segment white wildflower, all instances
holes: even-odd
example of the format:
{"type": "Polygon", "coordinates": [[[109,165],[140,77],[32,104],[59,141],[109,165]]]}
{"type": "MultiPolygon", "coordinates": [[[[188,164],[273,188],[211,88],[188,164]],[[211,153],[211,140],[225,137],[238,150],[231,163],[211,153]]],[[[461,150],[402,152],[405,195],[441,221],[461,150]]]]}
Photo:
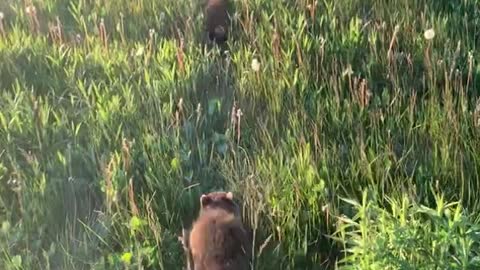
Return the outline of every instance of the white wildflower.
{"type": "Polygon", "coordinates": [[[260,69],[260,63],[258,59],[256,58],[255,57],[252,61],[251,66],[252,70],[255,70],[253,71],[258,72],[260,69]]]}
{"type": "Polygon", "coordinates": [[[433,28],[431,28],[427,30],[424,33],[424,38],[427,40],[432,40],[434,38],[435,34],[435,32],[433,28]]]}
{"type": "Polygon", "coordinates": [[[159,20],[162,21],[164,20],[166,16],[164,12],[161,12],[159,16],[159,20]]]}
{"type": "Polygon", "coordinates": [[[29,5],[28,7],[27,5],[25,12],[26,10],[26,14],[31,15],[32,13],[32,15],[36,13],[36,9],[35,6],[31,5],[29,5]]]}

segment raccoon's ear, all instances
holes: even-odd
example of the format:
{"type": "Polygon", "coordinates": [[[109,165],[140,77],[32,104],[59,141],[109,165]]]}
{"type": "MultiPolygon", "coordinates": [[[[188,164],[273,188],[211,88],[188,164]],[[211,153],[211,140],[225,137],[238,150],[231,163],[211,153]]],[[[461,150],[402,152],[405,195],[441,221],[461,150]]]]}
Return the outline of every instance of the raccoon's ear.
{"type": "Polygon", "coordinates": [[[200,199],[201,207],[205,207],[207,205],[211,202],[211,198],[208,196],[204,194],[202,194],[200,199]]]}
{"type": "Polygon", "coordinates": [[[226,195],[226,198],[230,200],[233,200],[233,193],[232,192],[228,192],[226,195]]]}

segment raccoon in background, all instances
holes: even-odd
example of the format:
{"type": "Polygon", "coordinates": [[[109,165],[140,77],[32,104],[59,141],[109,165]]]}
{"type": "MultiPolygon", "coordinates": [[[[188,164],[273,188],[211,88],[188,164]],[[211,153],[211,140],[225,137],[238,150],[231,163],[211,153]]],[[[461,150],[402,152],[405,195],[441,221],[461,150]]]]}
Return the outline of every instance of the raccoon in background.
{"type": "Polygon", "coordinates": [[[228,9],[228,0],[207,0],[206,6],[204,11],[205,17],[205,25],[209,40],[214,42],[220,45],[225,43],[227,40],[229,35],[229,31],[230,21],[228,9]]]}

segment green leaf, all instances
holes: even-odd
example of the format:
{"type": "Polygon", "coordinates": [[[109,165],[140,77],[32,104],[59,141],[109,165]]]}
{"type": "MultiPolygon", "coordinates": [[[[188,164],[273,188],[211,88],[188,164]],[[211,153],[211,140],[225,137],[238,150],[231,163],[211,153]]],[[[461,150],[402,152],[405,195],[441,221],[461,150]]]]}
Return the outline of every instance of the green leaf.
{"type": "Polygon", "coordinates": [[[140,230],[143,224],[144,224],[143,220],[135,216],[133,216],[130,220],[130,228],[132,232],[134,232],[140,230]]]}
{"type": "Polygon", "coordinates": [[[3,222],[2,223],[1,231],[3,234],[7,234],[9,231],[11,226],[9,222],[7,221],[5,221],[3,222]]]}
{"type": "Polygon", "coordinates": [[[123,253],[121,257],[121,261],[128,265],[132,264],[131,263],[131,260],[133,256],[131,252],[127,252],[123,253]]]}
{"type": "Polygon", "coordinates": [[[220,111],[221,107],[221,101],[218,99],[210,99],[208,103],[208,115],[211,115],[217,111],[217,110],[220,111]]]}
{"type": "Polygon", "coordinates": [[[172,170],[177,171],[179,170],[180,166],[180,160],[177,158],[173,158],[171,161],[171,165],[170,163],[172,170]]]}
{"type": "Polygon", "coordinates": [[[13,257],[11,261],[12,263],[15,268],[20,268],[22,265],[22,257],[19,255],[17,255],[13,257]]]}
{"type": "Polygon", "coordinates": [[[145,50],[146,49],[142,46],[140,46],[137,50],[135,56],[138,57],[143,55],[145,50]]]}

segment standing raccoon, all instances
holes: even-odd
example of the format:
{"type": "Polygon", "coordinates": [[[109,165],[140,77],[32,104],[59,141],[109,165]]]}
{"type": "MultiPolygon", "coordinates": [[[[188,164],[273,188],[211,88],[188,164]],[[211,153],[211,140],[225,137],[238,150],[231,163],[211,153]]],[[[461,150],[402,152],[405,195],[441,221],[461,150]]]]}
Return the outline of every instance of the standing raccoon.
{"type": "Polygon", "coordinates": [[[217,43],[218,44],[223,44],[227,40],[229,33],[229,29],[230,21],[228,11],[228,0],[207,0],[205,11],[206,24],[206,28],[208,35],[209,40],[217,43]]]}
{"type": "Polygon", "coordinates": [[[233,194],[230,192],[214,192],[202,195],[200,200],[201,204],[200,213],[191,230],[186,236],[184,231],[184,237],[189,240],[184,241],[184,247],[188,258],[187,259],[189,270],[245,270],[249,269],[249,252],[251,247],[248,239],[248,235],[242,223],[239,209],[233,200],[233,194]]]}

